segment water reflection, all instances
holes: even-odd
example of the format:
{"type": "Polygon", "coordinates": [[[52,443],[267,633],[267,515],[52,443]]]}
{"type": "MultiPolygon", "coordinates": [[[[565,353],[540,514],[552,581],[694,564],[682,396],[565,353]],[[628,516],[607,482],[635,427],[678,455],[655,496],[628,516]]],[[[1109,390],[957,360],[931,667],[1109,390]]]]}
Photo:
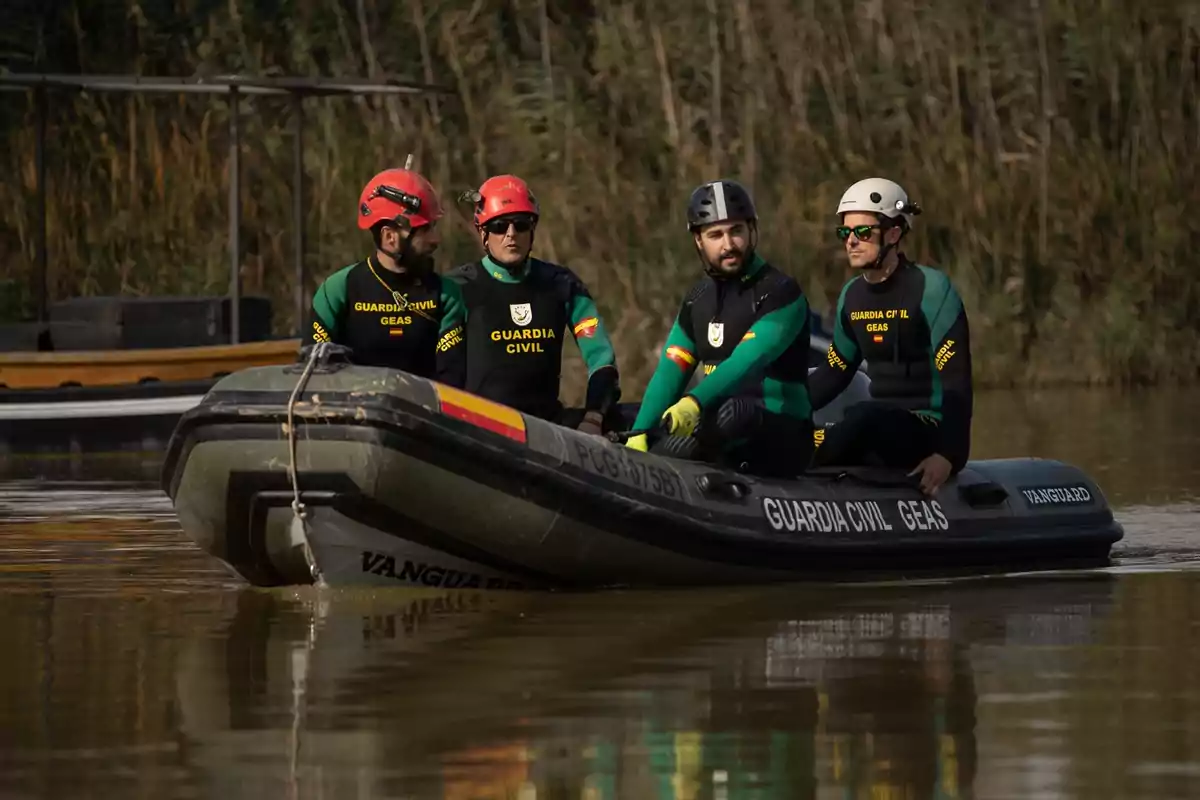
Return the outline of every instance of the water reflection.
{"type": "MultiPolygon", "coordinates": [[[[1200,651],[1200,573],[1115,575],[1101,572],[1070,577],[974,580],[945,584],[581,595],[500,595],[430,590],[336,591],[221,590],[219,580],[184,591],[132,587],[111,576],[107,592],[73,593],[35,589],[0,594],[9,657],[0,667],[0,797],[44,796],[83,792],[130,797],[189,795],[240,797],[929,798],[1068,795],[1141,797],[1192,796],[1200,789],[1200,678],[1193,667],[1200,651]]],[[[45,589],[64,576],[51,570],[45,589]]]]}
{"type": "Polygon", "coordinates": [[[17,455],[5,452],[0,441],[0,481],[108,482],[112,481],[133,482],[149,488],[157,488],[163,461],[165,447],[143,452],[125,452],[97,453],[69,452],[53,454],[25,454],[17,455]]]}
{"type": "Polygon", "coordinates": [[[971,655],[979,646],[1053,646],[1062,653],[1087,644],[1112,605],[1112,579],[1095,576],[1081,581],[858,592],[787,590],[742,592],[615,595],[609,598],[512,596],[496,599],[469,593],[242,595],[212,636],[194,640],[182,655],[177,675],[182,734],[195,765],[211,765],[207,791],[232,791],[248,774],[262,777],[255,791],[277,793],[285,787],[313,796],[744,797],[816,797],[832,786],[844,797],[971,797],[977,774],[976,678],[971,655]]]}

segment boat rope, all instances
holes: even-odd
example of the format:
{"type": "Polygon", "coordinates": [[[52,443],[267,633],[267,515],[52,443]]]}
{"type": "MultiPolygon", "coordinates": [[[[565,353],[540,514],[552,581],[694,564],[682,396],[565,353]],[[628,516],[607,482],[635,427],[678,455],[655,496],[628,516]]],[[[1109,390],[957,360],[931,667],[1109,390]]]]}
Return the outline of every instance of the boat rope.
{"type": "Polygon", "coordinates": [[[295,406],[319,360],[324,356],[328,347],[328,342],[319,342],[312,346],[307,362],[297,383],[292,392],[287,405],[287,420],[286,424],[289,455],[289,474],[293,495],[292,505],[293,519],[291,529],[294,545],[297,539],[302,547],[306,563],[315,584],[321,586],[324,582],[311,547],[307,526],[307,509],[302,501],[298,478],[297,451],[297,439],[294,412],[295,406]]]}

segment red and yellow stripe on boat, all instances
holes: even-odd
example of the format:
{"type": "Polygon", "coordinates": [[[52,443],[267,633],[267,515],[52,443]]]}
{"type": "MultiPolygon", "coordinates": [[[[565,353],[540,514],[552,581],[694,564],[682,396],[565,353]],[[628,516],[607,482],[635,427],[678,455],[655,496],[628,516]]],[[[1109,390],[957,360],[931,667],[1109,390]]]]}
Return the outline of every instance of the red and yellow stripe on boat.
{"type": "Polygon", "coordinates": [[[441,413],[522,443],[526,443],[526,429],[524,420],[520,413],[511,408],[445,385],[435,383],[441,413]]]}

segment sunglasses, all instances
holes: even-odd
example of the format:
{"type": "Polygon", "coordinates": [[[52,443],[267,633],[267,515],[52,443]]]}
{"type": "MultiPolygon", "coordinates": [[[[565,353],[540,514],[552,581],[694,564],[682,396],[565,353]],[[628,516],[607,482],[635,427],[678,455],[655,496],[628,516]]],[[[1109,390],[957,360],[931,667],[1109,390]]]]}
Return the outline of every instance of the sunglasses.
{"type": "Polygon", "coordinates": [[[848,239],[852,232],[859,241],[869,242],[873,236],[873,231],[877,229],[882,229],[882,225],[878,224],[873,225],[843,226],[838,226],[835,230],[838,239],[844,241],[848,239]]]}
{"type": "Polygon", "coordinates": [[[490,234],[499,235],[503,235],[507,233],[511,224],[516,233],[525,233],[530,231],[534,226],[534,221],[528,218],[508,219],[501,218],[490,221],[483,226],[483,230],[490,234]]]}

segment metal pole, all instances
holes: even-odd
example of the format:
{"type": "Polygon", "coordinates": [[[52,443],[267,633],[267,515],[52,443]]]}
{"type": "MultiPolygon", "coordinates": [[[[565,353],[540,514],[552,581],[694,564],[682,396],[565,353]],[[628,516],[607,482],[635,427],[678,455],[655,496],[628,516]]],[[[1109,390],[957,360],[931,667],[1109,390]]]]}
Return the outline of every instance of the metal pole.
{"type": "Polygon", "coordinates": [[[292,101],[294,120],[294,165],[293,188],[294,262],[296,328],[299,336],[303,339],[305,332],[306,302],[306,282],[304,252],[305,233],[304,228],[305,219],[303,203],[304,190],[303,143],[303,96],[299,91],[292,94],[292,101]]]}
{"type": "Polygon", "coordinates": [[[35,92],[36,121],[35,163],[37,175],[37,235],[36,274],[34,282],[37,321],[42,324],[48,320],[49,290],[47,240],[47,212],[46,161],[45,154],[48,108],[45,88],[37,88],[35,92]]]}
{"type": "Polygon", "coordinates": [[[240,144],[238,118],[239,114],[239,92],[237,86],[232,86],[230,90],[229,109],[230,117],[229,126],[229,218],[230,282],[229,287],[231,344],[240,344],[240,173],[239,158],[240,144]]]}

